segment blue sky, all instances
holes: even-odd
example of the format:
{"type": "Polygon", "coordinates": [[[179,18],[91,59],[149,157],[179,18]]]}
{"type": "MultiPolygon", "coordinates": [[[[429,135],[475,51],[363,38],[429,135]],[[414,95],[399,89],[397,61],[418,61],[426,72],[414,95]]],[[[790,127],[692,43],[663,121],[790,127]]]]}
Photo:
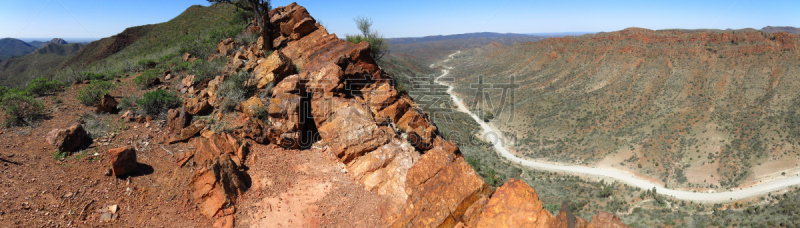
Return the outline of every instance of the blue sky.
{"type": "MultiPolygon", "coordinates": [[[[752,27],[758,29],[768,25],[800,27],[800,1],[712,0],[705,1],[675,0],[671,1],[625,0],[594,1],[586,0],[500,0],[494,1],[448,0],[412,1],[296,0],[299,4],[305,6],[313,16],[324,24],[330,32],[341,35],[357,33],[352,18],[360,15],[374,19],[374,27],[388,37],[405,37],[476,32],[531,33],[616,31],[629,27],[640,27],[652,29],[685,28],[690,29],[704,28],[733,29],[752,27]]],[[[117,34],[128,27],[164,22],[178,15],[191,5],[199,4],[208,5],[205,0],[148,0],[130,1],[108,0],[3,0],[0,4],[0,37],[31,38],[102,38],[117,34]]],[[[292,2],[287,0],[273,0],[273,6],[282,6],[292,2]]]]}

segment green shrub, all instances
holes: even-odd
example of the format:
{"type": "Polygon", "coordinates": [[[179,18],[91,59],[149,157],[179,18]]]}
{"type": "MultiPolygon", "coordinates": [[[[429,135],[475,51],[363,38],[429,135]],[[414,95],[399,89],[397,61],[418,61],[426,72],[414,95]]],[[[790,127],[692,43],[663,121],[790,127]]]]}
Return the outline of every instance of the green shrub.
{"type": "Polygon", "coordinates": [[[158,70],[154,69],[149,69],[151,70],[147,70],[140,75],[133,79],[133,82],[138,85],[143,89],[147,89],[148,87],[148,81],[153,80],[159,77],[160,76],[160,72],[158,70]]]}
{"type": "Polygon", "coordinates": [[[160,89],[155,91],[145,93],[142,99],[137,101],[139,108],[147,114],[156,115],[163,113],[172,108],[178,107],[182,103],[177,96],[171,93],[160,89]]]}
{"type": "Polygon", "coordinates": [[[373,22],[370,18],[358,17],[354,19],[354,20],[362,34],[358,35],[346,35],[346,41],[351,42],[357,44],[363,41],[369,42],[370,46],[371,55],[376,62],[379,62],[385,55],[389,53],[389,44],[379,32],[372,29],[373,22]]]}
{"type": "Polygon", "coordinates": [[[218,91],[218,97],[225,98],[221,106],[222,110],[228,112],[233,111],[234,107],[245,100],[255,91],[255,87],[247,85],[247,81],[251,78],[251,74],[245,71],[243,71],[238,74],[229,77],[223,82],[218,91]]]}
{"type": "Polygon", "coordinates": [[[2,97],[10,90],[8,88],[4,86],[0,86],[0,101],[2,101],[2,97]]]}
{"type": "Polygon", "coordinates": [[[15,92],[11,91],[5,93],[0,104],[4,108],[6,120],[4,123],[5,126],[19,126],[32,125],[37,121],[44,117],[47,114],[44,105],[39,101],[24,92],[15,92]]]}
{"type": "Polygon", "coordinates": [[[83,104],[89,106],[96,105],[101,99],[104,95],[109,93],[110,89],[114,88],[114,85],[107,81],[93,81],[90,85],[83,89],[78,92],[77,99],[83,104]]]}
{"type": "Polygon", "coordinates": [[[194,65],[193,62],[185,61],[183,61],[176,64],[176,65],[171,67],[171,70],[174,72],[183,71],[187,71],[192,69],[194,65]]]}
{"type": "Polygon", "coordinates": [[[199,82],[206,79],[212,79],[218,75],[224,70],[227,59],[223,58],[218,58],[212,61],[196,60],[192,67],[191,74],[195,75],[194,82],[199,82]]]}
{"type": "Polygon", "coordinates": [[[64,84],[58,81],[52,81],[42,77],[40,77],[31,81],[28,86],[27,90],[33,94],[40,96],[51,93],[59,89],[64,84]]]}
{"type": "Polygon", "coordinates": [[[129,96],[120,100],[117,106],[118,110],[122,111],[131,110],[135,110],[135,106],[137,102],[140,98],[136,96],[129,96]]]}
{"type": "Polygon", "coordinates": [[[108,81],[114,79],[114,76],[110,74],[106,74],[90,72],[89,73],[88,71],[83,73],[83,80],[103,81],[108,81]]]}
{"type": "Polygon", "coordinates": [[[150,59],[144,59],[139,61],[136,63],[144,69],[148,69],[153,68],[157,65],[157,62],[154,60],[150,59]]]}

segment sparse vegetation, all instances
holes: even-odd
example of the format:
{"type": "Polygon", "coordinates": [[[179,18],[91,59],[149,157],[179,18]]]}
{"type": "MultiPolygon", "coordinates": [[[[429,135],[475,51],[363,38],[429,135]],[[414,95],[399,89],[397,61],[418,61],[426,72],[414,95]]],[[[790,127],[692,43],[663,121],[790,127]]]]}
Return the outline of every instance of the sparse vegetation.
{"type": "Polygon", "coordinates": [[[346,41],[358,44],[359,43],[365,41],[369,43],[370,47],[371,55],[376,62],[380,62],[385,55],[389,53],[389,43],[384,38],[384,36],[377,31],[372,28],[373,22],[370,18],[360,17],[355,17],[354,20],[361,34],[355,35],[346,35],[346,41]]]}
{"type": "Polygon", "coordinates": [[[116,86],[110,82],[104,81],[92,81],[90,85],[79,91],[77,97],[78,101],[85,105],[90,106],[96,105],[102,98],[104,95],[110,93],[108,92],[116,86]]]}
{"type": "Polygon", "coordinates": [[[160,72],[156,69],[151,69],[145,71],[140,75],[133,79],[133,82],[143,89],[146,89],[153,85],[154,85],[154,80],[158,79],[160,75],[160,72]]]}
{"type": "Polygon", "coordinates": [[[244,101],[251,95],[255,92],[255,86],[251,85],[247,85],[252,75],[249,72],[243,71],[238,74],[227,77],[220,87],[218,91],[218,97],[224,98],[220,108],[226,112],[230,112],[234,110],[235,106],[244,101]]]}
{"type": "Polygon", "coordinates": [[[31,93],[35,95],[40,96],[48,94],[53,92],[59,89],[64,84],[58,81],[49,80],[43,77],[39,77],[31,81],[28,86],[27,90],[31,93]]]}
{"type": "Polygon", "coordinates": [[[16,126],[30,126],[35,124],[39,120],[46,116],[47,112],[45,107],[42,103],[31,96],[27,92],[15,90],[9,90],[4,93],[0,105],[4,109],[6,121],[2,124],[7,127],[16,126]]]}

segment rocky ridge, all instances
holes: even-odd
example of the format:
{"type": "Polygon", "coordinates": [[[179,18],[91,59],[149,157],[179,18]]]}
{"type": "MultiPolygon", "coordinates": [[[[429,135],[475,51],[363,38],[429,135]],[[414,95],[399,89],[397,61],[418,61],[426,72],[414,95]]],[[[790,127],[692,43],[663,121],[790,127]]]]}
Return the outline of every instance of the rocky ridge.
{"type": "MultiPolygon", "coordinates": [[[[262,153],[300,154],[312,152],[312,156],[331,156],[333,166],[341,166],[341,171],[365,191],[382,199],[378,214],[378,224],[393,227],[483,227],[491,225],[503,227],[531,226],[536,227],[626,227],[615,216],[605,213],[597,214],[590,224],[565,210],[556,217],[543,209],[534,190],[519,180],[512,180],[495,191],[469,166],[455,144],[442,138],[428,115],[416,108],[416,104],[408,95],[398,92],[390,75],[383,71],[370,56],[368,43],[353,44],[340,39],[317,23],[304,7],[293,4],[272,10],[269,15],[275,29],[272,41],[259,40],[249,44],[240,44],[230,39],[220,41],[218,58],[229,58],[226,74],[205,81],[183,80],[176,87],[188,97],[183,107],[169,111],[167,127],[171,137],[170,142],[188,141],[196,149],[182,154],[177,160],[179,166],[193,166],[193,176],[189,183],[193,200],[204,215],[217,219],[215,226],[230,227],[237,223],[254,225],[264,221],[237,214],[256,204],[258,197],[250,197],[248,191],[269,195],[275,180],[258,174],[265,171],[258,169],[262,153]],[[251,97],[237,105],[238,118],[223,114],[219,108],[228,99],[219,93],[225,78],[242,72],[251,72],[253,76],[246,84],[270,95],[251,97]],[[202,121],[193,119],[199,112],[208,112],[213,107],[213,115],[220,121],[232,118],[232,131],[216,131],[202,121]],[[266,53],[258,48],[262,42],[273,42],[276,51],[266,53]]],[[[321,221],[304,221],[306,225],[320,225],[321,221]]],[[[259,210],[273,210],[272,203],[259,210]]],[[[287,185],[303,185],[300,180],[287,185]]],[[[317,168],[325,165],[310,163],[317,168]]],[[[270,225],[287,226],[279,223],[270,225]]]]}

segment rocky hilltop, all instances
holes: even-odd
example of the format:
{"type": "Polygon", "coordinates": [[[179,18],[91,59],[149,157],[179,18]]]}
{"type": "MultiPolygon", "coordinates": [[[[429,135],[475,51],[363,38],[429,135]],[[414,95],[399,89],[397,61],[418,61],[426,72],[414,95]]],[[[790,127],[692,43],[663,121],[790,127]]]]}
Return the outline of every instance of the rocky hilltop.
{"type": "MultiPolygon", "coordinates": [[[[615,215],[600,212],[588,222],[572,214],[566,206],[557,216],[544,209],[534,189],[515,178],[494,190],[467,163],[456,144],[443,138],[430,118],[408,94],[398,91],[392,78],[371,59],[368,43],[349,43],[328,32],[302,7],[293,3],[269,12],[275,39],[241,43],[231,37],[218,43],[217,52],[208,58],[228,61],[222,74],[207,78],[167,70],[151,77],[122,77],[113,81],[115,89],[91,106],[80,105],[75,97],[98,83],[78,81],[44,103],[57,111],[39,127],[0,133],[0,144],[15,150],[2,153],[0,219],[14,226],[114,226],[118,224],[154,226],[282,227],[626,227],[615,215]],[[181,96],[182,103],[166,113],[166,120],[135,112],[114,113],[126,100],[119,96],[144,92],[140,90],[165,90],[181,96]],[[263,42],[273,42],[274,51],[261,50],[263,42]],[[232,87],[248,89],[240,94],[231,93],[232,87]],[[56,161],[44,161],[50,152],[56,161]],[[72,159],[65,157],[77,150],[72,159]]],[[[185,53],[182,62],[198,61],[197,57],[185,53]]],[[[254,33],[259,28],[251,27],[245,30],[254,33]]]]}
{"type": "MultiPolygon", "coordinates": [[[[380,199],[377,205],[356,204],[351,207],[376,207],[368,213],[379,218],[372,222],[393,227],[485,227],[490,226],[513,227],[527,226],[548,227],[564,227],[577,219],[564,213],[556,218],[542,207],[534,190],[520,181],[510,181],[494,193],[466,162],[455,144],[443,139],[426,113],[421,112],[411,98],[397,91],[391,78],[369,56],[369,45],[365,42],[355,44],[344,41],[329,33],[312,18],[304,7],[293,4],[270,11],[270,19],[276,29],[273,42],[276,51],[267,54],[258,49],[261,43],[239,44],[229,39],[219,43],[220,54],[229,57],[229,75],[251,70],[256,77],[248,82],[263,90],[273,86],[271,97],[253,97],[237,106],[245,115],[239,122],[244,126],[230,134],[209,132],[200,138],[190,140],[196,145],[195,162],[206,167],[196,171],[191,183],[195,198],[207,216],[225,216],[226,206],[244,208],[239,220],[246,225],[265,225],[274,222],[257,216],[274,209],[249,193],[237,200],[246,185],[227,181],[242,179],[240,175],[249,175],[252,182],[249,191],[267,195],[275,195],[274,168],[258,164],[270,158],[262,158],[262,154],[279,153],[290,157],[294,154],[333,159],[321,164],[306,163],[306,169],[329,166],[340,167],[328,172],[342,172],[368,195],[380,199]],[[241,164],[253,164],[245,174],[237,174],[241,164]],[[257,118],[261,112],[268,116],[266,123],[257,118]],[[250,154],[242,151],[244,144],[250,144],[250,154]]],[[[224,74],[206,83],[180,85],[196,98],[187,104],[191,105],[170,113],[169,124],[176,140],[186,140],[186,131],[195,132],[198,127],[185,121],[199,103],[217,107],[226,99],[218,96],[219,84],[226,80],[224,74]]],[[[328,178],[319,176],[287,184],[296,186],[285,193],[302,195],[320,186],[332,186],[328,178]]],[[[605,225],[625,226],[615,216],[601,213],[589,223],[577,217],[579,227],[605,225]]],[[[337,194],[323,187],[322,198],[337,194]]],[[[299,219],[299,224],[314,225],[314,221],[299,219]]],[[[373,218],[353,222],[360,225],[373,218]]],[[[328,212],[315,210],[323,215],[328,212]]]]}

